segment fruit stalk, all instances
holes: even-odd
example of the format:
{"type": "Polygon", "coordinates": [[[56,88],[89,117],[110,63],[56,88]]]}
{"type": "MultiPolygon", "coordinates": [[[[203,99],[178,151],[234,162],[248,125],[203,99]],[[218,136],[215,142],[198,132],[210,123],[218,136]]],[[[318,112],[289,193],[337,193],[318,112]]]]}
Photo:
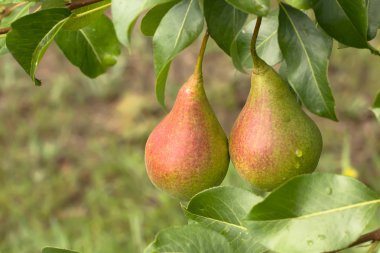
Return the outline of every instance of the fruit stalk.
{"type": "Polygon", "coordinates": [[[205,53],[209,36],[209,34],[207,30],[203,38],[201,46],[197,60],[196,66],[194,71],[194,75],[197,77],[202,77],[202,72],[203,60],[205,53]]]}
{"type": "Polygon", "coordinates": [[[256,64],[257,63],[259,58],[257,54],[256,46],[258,35],[262,21],[262,17],[257,17],[256,23],[252,37],[251,41],[251,45],[250,50],[251,48],[251,54],[254,64],[256,64]]]}

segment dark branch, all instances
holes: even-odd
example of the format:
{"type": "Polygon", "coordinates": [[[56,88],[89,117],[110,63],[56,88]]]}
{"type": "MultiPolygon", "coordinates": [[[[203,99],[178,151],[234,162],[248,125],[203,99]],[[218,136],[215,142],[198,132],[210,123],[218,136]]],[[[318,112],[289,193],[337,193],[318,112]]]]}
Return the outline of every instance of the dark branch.
{"type": "Polygon", "coordinates": [[[7,28],[0,28],[0,34],[4,34],[8,33],[11,29],[10,27],[5,27],[7,28]]]}
{"type": "Polygon", "coordinates": [[[104,1],[102,0],[80,0],[82,1],[78,1],[71,3],[67,4],[67,7],[71,10],[77,9],[85,6],[100,2],[104,1]]]}
{"type": "Polygon", "coordinates": [[[369,233],[362,235],[361,237],[351,244],[346,248],[335,251],[327,252],[325,253],[336,253],[341,251],[345,249],[357,246],[366,242],[373,242],[380,241],[380,228],[369,233]]]}

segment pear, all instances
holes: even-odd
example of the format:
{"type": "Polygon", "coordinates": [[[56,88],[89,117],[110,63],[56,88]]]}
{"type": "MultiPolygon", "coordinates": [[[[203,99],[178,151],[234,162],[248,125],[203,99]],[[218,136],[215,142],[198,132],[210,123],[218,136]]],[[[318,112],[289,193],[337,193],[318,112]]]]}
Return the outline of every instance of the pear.
{"type": "Polygon", "coordinates": [[[147,141],[145,149],[145,161],[148,176],[155,186],[180,199],[187,200],[195,194],[203,190],[220,184],[226,175],[229,163],[228,142],[227,138],[210,105],[205,92],[203,84],[202,69],[202,62],[208,34],[203,42],[197,66],[194,72],[187,82],[180,89],[172,109],[151,133],[147,141]]]}
{"type": "Polygon", "coordinates": [[[313,172],[318,164],[322,148],[322,139],[321,134],[317,126],[308,115],[304,112],[286,83],[275,70],[254,54],[254,68],[251,78],[251,88],[246,102],[231,131],[229,149],[232,161],[239,174],[256,188],[266,191],[270,191],[277,187],[287,180],[298,175],[313,172]]]}

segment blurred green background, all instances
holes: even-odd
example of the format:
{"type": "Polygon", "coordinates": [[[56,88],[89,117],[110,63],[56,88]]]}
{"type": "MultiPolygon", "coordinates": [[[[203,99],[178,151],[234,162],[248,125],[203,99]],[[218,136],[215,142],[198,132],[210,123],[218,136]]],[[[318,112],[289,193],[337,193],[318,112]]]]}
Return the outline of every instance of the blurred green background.
{"type": "MultiPolygon", "coordinates": [[[[10,55],[0,58],[0,252],[14,253],[19,252],[37,253],[44,246],[64,247],[90,253],[141,252],[159,230],[166,227],[185,223],[178,201],[154,188],[147,178],[144,163],[144,144],[150,132],[164,115],[154,97],[154,77],[151,45],[148,39],[136,36],[131,54],[124,52],[117,64],[106,74],[94,80],[85,77],[63,57],[56,47],[49,49],[39,69],[38,77],[44,81],[43,87],[36,87],[10,55]]],[[[380,193],[380,125],[369,110],[376,94],[380,89],[380,57],[371,56],[367,50],[343,49],[334,49],[329,70],[332,87],[336,100],[339,123],[313,116],[322,131],[324,142],[324,150],[317,170],[354,175],[380,193]]],[[[249,89],[249,76],[237,72],[230,61],[214,44],[210,42],[204,65],[205,86],[209,99],[227,133],[244,103],[249,89]]],[[[189,48],[174,62],[167,87],[168,105],[172,104],[180,85],[192,74],[199,43],[189,48]]],[[[231,167],[224,184],[241,185],[241,181],[231,167]]]]}

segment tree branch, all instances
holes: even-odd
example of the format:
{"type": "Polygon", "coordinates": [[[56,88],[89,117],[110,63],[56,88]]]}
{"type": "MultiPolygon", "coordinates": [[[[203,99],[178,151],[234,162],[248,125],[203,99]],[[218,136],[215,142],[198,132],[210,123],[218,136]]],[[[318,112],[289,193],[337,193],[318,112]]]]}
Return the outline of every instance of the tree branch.
{"type": "Polygon", "coordinates": [[[8,33],[11,29],[10,27],[6,27],[4,28],[0,28],[0,34],[4,34],[8,33]]]}
{"type": "Polygon", "coordinates": [[[18,3],[4,9],[0,14],[0,20],[1,20],[6,17],[10,15],[12,11],[21,6],[27,3],[28,2],[22,2],[18,3]]]}
{"type": "Polygon", "coordinates": [[[346,248],[335,251],[327,252],[325,253],[336,253],[349,248],[357,246],[366,242],[373,242],[380,241],[380,228],[369,233],[362,235],[361,237],[351,244],[346,248]]]}
{"type": "Polygon", "coordinates": [[[70,3],[67,4],[67,7],[71,10],[77,9],[85,6],[100,2],[104,1],[102,0],[81,0],[79,1],[78,1],[70,3]]]}

